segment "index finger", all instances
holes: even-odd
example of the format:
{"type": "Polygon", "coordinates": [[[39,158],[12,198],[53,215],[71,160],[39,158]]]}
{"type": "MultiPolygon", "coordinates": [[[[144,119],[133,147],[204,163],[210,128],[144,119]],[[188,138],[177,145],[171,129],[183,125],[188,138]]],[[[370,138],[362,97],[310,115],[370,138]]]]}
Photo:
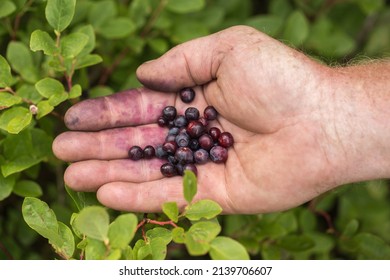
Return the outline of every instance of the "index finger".
{"type": "Polygon", "coordinates": [[[72,106],[65,114],[65,123],[68,128],[73,130],[96,131],[109,128],[116,127],[132,126],[155,123],[161,112],[168,104],[173,104],[175,99],[175,94],[165,93],[144,88],[138,88],[125,91],[108,96],[85,100],[72,106]]]}

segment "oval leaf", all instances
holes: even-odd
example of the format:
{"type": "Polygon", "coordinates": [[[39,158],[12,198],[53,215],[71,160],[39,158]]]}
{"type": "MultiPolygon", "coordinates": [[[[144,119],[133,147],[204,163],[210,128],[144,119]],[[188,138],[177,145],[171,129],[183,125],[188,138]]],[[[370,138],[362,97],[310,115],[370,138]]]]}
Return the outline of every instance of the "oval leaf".
{"type": "Polygon", "coordinates": [[[61,239],[58,234],[59,228],[56,216],[53,210],[44,202],[37,198],[27,197],[23,200],[22,210],[23,218],[28,225],[42,236],[52,241],[52,243],[61,244],[61,239]]]}
{"type": "Polygon", "coordinates": [[[105,208],[98,206],[90,206],[81,210],[79,214],[75,219],[73,225],[78,231],[84,234],[88,237],[98,240],[106,242],[108,238],[109,220],[109,216],[105,208]]]}
{"type": "Polygon", "coordinates": [[[129,35],[136,30],[136,27],[134,23],[128,18],[121,17],[119,18],[114,18],[110,19],[103,25],[98,29],[99,33],[103,36],[108,39],[118,39],[127,37],[129,35]]]}
{"type": "Polygon", "coordinates": [[[15,4],[11,1],[7,0],[2,0],[4,1],[0,2],[0,18],[3,18],[13,13],[16,9],[17,8],[15,4]]]}
{"type": "Polygon", "coordinates": [[[176,202],[166,202],[168,203],[164,203],[162,207],[162,210],[165,215],[174,222],[177,222],[178,220],[178,218],[179,210],[176,202]]]}
{"type": "MultiPolygon", "coordinates": [[[[4,88],[9,86],[12,85],[13,79],[12,75],[11,74],[11,69],[6,59],[1,55],[0,56],[0,87],[4,88]]],[[[0,100],[2,99],[1,97],[0,100]]]]}
{"type": "Polygon", "coordinates": [[[13,176],[9,176],[5,178],[2,173],[1,171],[0,173],[0,201],[4,200],[6,198],[11,194],[15,184],[15,179],[16,181],[15,175],[13,176]]]}
{"type": "Polygon", "coordinates": [[[61,53],[63,57],[68,58],[72,58],[78,55],[84,48],[87,45],[89,38],[86,34],[80,33],[72,33],[63,37],[61,40],[61,53]]]}
{"type": "Polygon", "coordinates": [[[204,8],[205,4],[205,0],[182,0],[178,1],[174,0],[168,0],[167,6],[166,6],[168,10],[169,10],[176,13],[182,14],[199,11],[200,10],[204,8]]]}
{"type": "Polygon", "coordinates": [[[302,11],[297,10],[290,14],[290,15],[287,19],[286,27],[283,34],[283,38],[295,46],[298,46],[302,44],[307,37],[309,33],[309,25],[308,21],[302,11]]]}
{"type": "Polygon", "coordinates": [[[134,236],[137,225],[137,217],[133,214],[124,214],[120,215],[110,224],[108,232],[108,236],[111,247],[114,248],[125,249],[130,243],[134,236]]]}
{"type": "Polygon", "coordinates": [[[75,10],[76,0],[48,0],[47,5],[45,10],[45,14],[46,18],[49,23],[56,31],[60,32],[64,30],[71,22],[73,18],[75,10]]]}
{"type": "Polygon", "coordinates": [[[14,187],[13,192],[18,195],[24,197],[38,197],[42,195],[42,193],[43,193],[41,188],[40,185],[33,181],[29,180],[20,180],[22,181],[18,181],[14,187]]]}
{"type": "Polygon", "coordinates": [[[56,94],[59,95],[64,94],[65,90],[64,86],[58,80],[51,78],[45,78],[38,81],[35,85],[35,87],[40,94],[44,97],[46,98],[50,98],[51,96],[56,94]]]}
{"type": "Polygon", "coordinates": [[[188,207],[185,213],[185,216],[190,220],[199,220],[202,218],[210,219],[213,218],[222,212],[222,208],[215,202],[214,201],[205,199],[206,200],[201,200],[196,202],[188,207]]]}
{"type": "Polygon", "coordinates": [[[6,110],[0,117],[0,128],[3,129],[12,134],[17,134],[21,131],[27,126],[29,125],[32,119],[32,114],[27,108],[16,106],[6,110]]]}
{"type": "Polygon", "coordinates": [[[61,244],[52,243],[52,245],[56,252],[60,255],[66,259],[70,259],[72,256],[74,252],[75,248],[75,243],[73,234],[70,228],[61,222],[58,222],[59,231],[59,235],[62,241],[61,244]]]}
{"type": "Polygon", "coordinates": [[[206,221],[208,222],[199,222],[191,226],[187,233],[185,235],[185,244],[188,251],[190,255],[195,256],[204,255],[209,251],[210,247],[210,241],[214,239],[220,232],[221,228],[217,223],[206,221]]]}
{"type": "Polygon", "coordinates": [[[16,96],[10,93],[6,92],[0,92],[0,109],[2,109],[10,107],[21,102],[22,100],[22,98],[18,96],[16,96]]]}
{"type": "Polygon", "coordinates": [[[210,249],[209,254],[213,260],[249,260],[249,255],[244,246],[235,240],[228,237],[219,236],[210,242],[210,249]]]}
{"type": "Polygon", "coordinates": [[[192,203],[191,202],[197,192],[197,180],[196,176],[192,171],[186,170],[184,171],[183,184],[183,189],[184,197],[188,203],[192,203]]]}
{"type": "Polygon", "coordinates": [[[39,30],[35,30],[31,35],[30,40],[30,49],[33,51],[42,51],[47,55],[53,55],[57,52],[57,48],[55,42],[47,32],[39,30]]]}

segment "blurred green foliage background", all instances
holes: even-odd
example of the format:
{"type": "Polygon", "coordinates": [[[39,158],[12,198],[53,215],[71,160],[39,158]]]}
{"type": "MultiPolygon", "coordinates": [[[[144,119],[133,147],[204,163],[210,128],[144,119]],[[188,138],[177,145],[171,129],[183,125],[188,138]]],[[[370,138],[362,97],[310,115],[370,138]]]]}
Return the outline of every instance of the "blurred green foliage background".
{"type": "MultiPolygon", "coordinates": [[[[266,1],[246,0],[78,0],[75,14],[69,30],[74,30],[89,24],[94,29],[95,48],[94,52],[103,58],[103,63],[77,71],[72,79],[83,87],[82,99],[107,95],[140,85],[135,76],[135,70],[142,62],[158,57],[174,46],[193,38],[210,34],[234,25],[250,25],[290,45],[327,64],[340,65],[390,56],[390,1],[380,0],[270,0],[266,1]]],[[[254,259],[390,259],[390,202],[389,185],[386,180],[382,180],[344,186],[297,208],[280,213],[257,215],[241,215],[223,216],[220,221],[225,235],[231,236],[244,244],[254,259]]],[[[64,187],[63,176],[66,165],[55,158],[50,149],[51,143],[55,136],[65,130],[61,118],[72,103],[68,101],[55,108],[55,113],[35,121],[31,126],[16,136],[0,130],[0,163],[3,167],[16,151],[24,150],[26,154],[39,150],[39,157],[30,165],[12,175],[0,174],[0,259],[52,259],[56,257],[47,241],[38,235],[24,223],[21,213],[22,196],[36,196],[47,202],[62,222],[69,224],[70,217],[75,208],[64,187]]],[[[33,101],[38,94],[31,86],[40,78],[48,76],[61,80],[62,76],[51,71],[40,52],[27,52],[31,34],[36,29],[52,32],[44,16],[45,0],[6,0],[0,2],[0,54],[7,58],[18,81],[15,85],[18,95],[33,101]],[[10,52],[10,45],[17,42],[22,46],[18,52],[10,52]],[[17,63],[24,59],[23,66],[17,63]]],[[[173,247],[168,253],[168,258],[177,259],[192,258],[180,247],[173,247]]],[[[82,194],[94,202],[93,194],[82,194]]]]}

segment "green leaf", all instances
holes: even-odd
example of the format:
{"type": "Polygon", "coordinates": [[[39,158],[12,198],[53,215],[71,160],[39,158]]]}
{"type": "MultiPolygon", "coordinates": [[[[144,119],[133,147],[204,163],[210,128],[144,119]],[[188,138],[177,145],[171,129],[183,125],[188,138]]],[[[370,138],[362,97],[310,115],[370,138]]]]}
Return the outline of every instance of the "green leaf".
{"type": "Polygon", "coordinates": [[[109,220],[109,216],[105,208],[98,206],[90,206],[81,210],[79,214],[74,221],[73,226],[79,230],[82,233],[91,238],[102,241],[107,242],[108,238],[109,220]]]}
{"type": "Polygon", "coordinates": [[[151,257],[152,252],[149,244],[146,244],[144,240],[143,239],[139,239],[135,244],[133,248],[133,259],[140,260],[142,260],[148,258],[150,259],[151,257]]]}
{"type": "Polygon", "coordinates": [[[85,56],[89,54],[94,50],[96,43],[95,33],[93,28],[92,25],[86,25],[77,29],[77,33],[81,33],[87,36],[88,38],[87,44],[85,46],[78,56],[81,57],[85,56]]]}
{"type": "Polygon", "coordinates": [[[84,48],[87,44],[89,40],[89,36],[82,33],[72,33],[63,37],[61,40],[61,53],[63,57],[68,58],[73,58],[77,56],[84,48]]]}
{"type": "Polygon", "coordinates": [[[63,243],[59,235],[59,227],[56,216],[53,210],[49,208],[46,202],[42,201],[38,198],[26,197],[23,202],[22,207],[22,211],[23,217],[26,223],[34,230],[42,236],[50,240],[52,243],[59,244],[63,243]]]}
{"type": "Polygon", "coordinates": [[[371,14],[379,11],[385,7],[385,0],[355,0],[353,1],[357,2],[361,9],[367,14],[371,14]]]}
{"type": "Polygon", "coordinates": [[[185,172],[184,170],[183,183],[183,189],[184,197],[188,203],[191,203],[192,199],[193,199],[197,192],[197,180],[196,175],[192,172],[188,170],[186,170],[185,172]]]}
{"type": "Polygon", "coordinates": [[[0,117],[0,128],[12,134],[17,134],[21,131],[27,126],[29,125],[32,119],[32,115],[31,113],[27,108],[18,106],[15,106],[11,108],[2,113],[0,117]]]}
{"type": "Polygon", "coordinates": [[[76,71],[78,69],[79,69],[91,66],[102,62],[103,61],[101,57],[102,56],[100,56],[96,54],[89,54],[85,56],[77,59],[75,66],[76,71]]]}
{"type": "Polygon", "coordinates": [[[8,16],[13,13],[16,9],[17,8],[15,4],[11,1],[7,0],[2,0],[4,1],[0,2],[0,19],[8,16]]]}
{"type": "Polygon", "coordinates": [[[95,29],[96,29],[104,25],[106,21],[110,19],[115,17],[117,14],[117,9],[115,4],[114,1],[108,0],[107,0],[102,1],[93,4],[88,15],[88,19],[95,29]]]}
{"type": "Polygon", "coordinates": [[[176,243],[180,244],[184,244],[185,242],[185,232],[183,228],[181,227],[177,227],[173,229],[172,230],[172,240],[176,243]]]}
{"type": "Polygon", "coordinates": [[[188,251],[190,255],[195,256],[204,255],[209,251],[210,247],[210,242],[220,233],[221,227],[216,223],[208,221],[204,222],[199,222],[191,226],[187,233],[185,235],[185,244],[188,251]]]}
{"type": "Polygon", "coordinates": [[[135,24],[137,28],[141,28],[146,22],[147,18],[150,14],[152,10],[152,8],[149,0],[133,0],[129,6],[128,13],[128,14],[131,19],[135,24]]]}
{"type": "Polygon", "coordinates": [[[186,217],[190,220],[199,220],[202,218],[210,219],[213,218],[222,212],[222,208],[215,202],[214,201],[205,199],[206,200],[201,200],[194,203],[188,206],[185,213],[185,217],[186,217]]]}
{"type": "Polygon", "coordinates": [[[268,15],[261,15],[250,18],[246,21],[246,25],[253,27],[273,37],[276,37],[280,32],[282,28],[283,24],[283,18],[279,16],[270,14],[266,14],[268,15]]]}
{"type": "Polygon", "coordinates": [[[70,259],[72,256],[74,252],[75,248],[75,242],[73,234],[70,228],[61,222],[58,222],[59,233],[58,231],[58,233],[61,239],[61,243],[60,244],[52,243],[52,245],[55,250],[58,254],[62,256],[66,259],[70,259]]]}
{"type": "Polygon", "coordinates": [[[377,236],[369,233],[360,233],[351,240],[356,244],[356,250],[359,255],[360,259],[377,260],[386,260],[390,259],[390,246],[383,240],[377,236]]]}
{"type": "Polygon", "coordinates": [[[54,94],[51,96],[50,97],[48,101],[49,101],[49,105],[54,106],[54,107],[57,106],[69,98],[68,93],[64,92],[59,94],[58,93],[54,94]]]}
{"type": "Polygon", "coordinates": [[[157,238],[161,238],[166,246],[168,244],[170,243],[172,239],[172,235],[171,231],[165,228],[161,227],[156,227],[152,229],[147,231],[146,234],[147,238],[150,240],[157,238]]]}
{"type": "Polygon", "coordinates": [[[169,45],[167,41],[167,40],[160,38],[154,38],[149,40],[148,39],[147,43],[150,47],[153,50],[159,54],[163,54],[164,53],[169,49],[169,45]]]}
{"type": "Polygon", "coordinates": [[[107,252],[106,247],[103,241],[102,241],[87,237],[86,239],[85,254],[85,259],[88,260],[103,260],[105,257],[107,252]]]}
{"type": "Polygon", "coordinates": [[[347,223],[342,233],[342,236],[345,237],[349,238],[356,234],[357,231],[359,227],[359,221],[355,219],[352,219],[351,221],[347,223]]]}
{"type": "Polygon", "coordinates": [[[135,214],[130,213],[128,214],[121,214],[110,224],[108,232],[108,236],[111,248],[125,249],[130,243],[134,236],[137,225],[137,218],[135,214]]]}
{"type": "MultiPolygon", "coordinates": [[[[0,88],[3,88],[11,86],[14,80],[11,73],[11,69],[6,59],[1,55],[0,56],[0,88]]],[[[0,105],[2,102],[2,98],[0,98],[0,105]]]]}
{"type": "Polygon", "coordinates": [[[8,176],[12,174],[17,173],[24,170],[29,168],[37,164],[42,160],[31,156],[23,155],[13,160],[3,164],[2,163],[1,170],[4,176],[8,176]]]}
{"type": "Polygon", "coordinates": [[[173,0],[168,0],[166,7],[169,10],[175,13],[182,14],[184,14],[198,11],[202,10],[205,6],[205,0],[179,0],[181,1],[173,0]]]}
{"type": "Polygon", "coordinates": [[[57,47],[55,42],[47,32],[39,30],[35,30],[31,35],[30,42],[30,49],[33,51],[42,51],[47,55],[55,55],[58,51],[57,47]]]}
{"type": "Polygon", "coordinates": [[[103,36],[108,39],[118,39],[125,38],[136,30],[136,27],[134,23],[128,18],[123,17],[119,17],[117,18],[113,18],[108,20],[105,24],[100,27],[99,26],[98,32],[103,36]]]}
{"type": "Polygon", "coordinates": [[[283,39],[287,41],[295,46],[300,46],[304,41],[307,37],[309,33],[309,25],[308,21],[302,11],[297,10],[293,12],[292,12],[288,18],[285,27],[286,25],[283,35],[283,39]]]}
{"type": "Polygon", "coordinates": [[[81,96],[82,92],[82,89],[80,85],[78,84],[74,84],[76,85],[73,85],[69,93],[68,98],[71,99],[76,98],[80,96],[81,96]]]}
{"type": "Polygon", "coordinates": [[[20,97],[7,92],[0,92],[0,108],[2,109],[10,107],[21,102],[22,100],[22,98],[20,97]]]}
{"type": "Polygon", "coordinates": [[[0,201],[1,201],[8,197],[12,192],[15,185],[16,177],[14,176],[9,176],[5,178],[1,172],[0,173],[0,201]]]}
{"type": "Polygon", "coordinates": [[[209,253],[213,260],[250,260],[249,255],[244,246],[232,238],[219,236],[210,242],[211,247],[209,253]]]}
{"type": "Polygon", "coordinates": [[[30,50],[27,46],[20,42],[13,41],[8,44],[6,56],[8,61],[15,72],[19,73],[24,80],[31,83],[35,83],[38,79],[38,74],[37,70],[33,61],[32,54],[30,50]]]}
{"type": "Polygon", "coordinates": [[[284,236],[278,240],[277,240],[276,244],[281,247],[289,251],[296,252],[304,251],[313,248],[315,244],[313,240],[309,237],[301,235],[286,235],[288,236],[284,236]]]}
{"type": "Polygon", "coordinates": [[[71,22],[73,18],[75,10],[76,0],[48,0],[47,5],[45,10],[45,14],[46,18],[50,25],[52,27],[58,32],[62,32],[71,22]]]}
{"type": "Polygon", "coordinates": [[[55,79],[51,78],[45,78],[35,83],[35,87],[40,94],[44,97],[46,98],[50,98],[51,96],[56,94],[59,95],[63,94],[65,91],[65,89],[61,82],[55,79]]]}
{"type": "Polygon", "coordinates": [[[45,116],[54,110],[54,107],[52,106],[48,100],[42,100],[44,101],[40,101],[37,105],[38,108],[37,119],[39,119],[45,116]]]}
{"type": "Polygon", "coordinates": [[[176,202],[167,202],[162,205],[162,210],[165,215],[171,220],[174,222],[177,222],[178,220],[178,218],[179,210],[176,202]]]}
{"type": "Polygon", "coordinates": [[[24,84],[19,88],[18,88],[16,92],[18,94],[16,95],[29,100],[31,101],[31,102],[35,104],[39,102],[43,98],[38,92],[35,87],[35,86],[28,84],[24,84]]]}
{"type": "Polygon", "coordinates": [[[166,256],[167,252],[167,247],[163,238],[159,237],[155,237],[157,238],[153,238],[150,242],[150,250],[152,255],[152,259],[155,260],[164,260],[166,256]]]}
{"type": "Polygon", "coordinates": [[[23,197],[38,197],[42,195],[42,190],[39,184],[34,181],[28,180],[19,180],[15,185],[13,191],[16,194],[23,197]]]}

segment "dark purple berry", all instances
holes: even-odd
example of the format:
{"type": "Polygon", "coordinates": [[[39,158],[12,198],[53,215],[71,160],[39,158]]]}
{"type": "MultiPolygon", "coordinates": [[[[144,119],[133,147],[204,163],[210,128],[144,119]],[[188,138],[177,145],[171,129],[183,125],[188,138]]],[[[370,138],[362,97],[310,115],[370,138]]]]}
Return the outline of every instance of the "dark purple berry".
{"type": "Polygon", "coordinates": [[[177,173],[178,174],[181,176],[183,175],[184,168],[184,164],[178,163],[175,165],[177,173]]]}
{"type": "Polygon", "coordinates": [[[171,127],[168,132],[168,135],[175,135],[179,134],[180,128],[178,127],[173,126],[175,127],[171,127]]]}
{"type": "Polygon", "coordinates": [[[190,139],[188,146],[190,149],[194,151],[199,149],[199,143],[197,139],[190,139]]]}
{"type": "Polygon", "coordinates": [[[197,138],[201,136],[204,133],[205,129],[204,125],[201,122],[194,120],[187,125],[186,130],[189,136],[193,138],[197,138]]]}
{"type": "Polygon", "coordinates": [[[162,145],[158,145],[155,149],[155,154],[157,158],[162,159],[166,159],[168,155],[168,153],[164,150],[162,145]]]}
{"type": "Polygon", "coordinates": [[[216,110],[213,106],[207,106],[204,110],[204,116],[203,114],[204,118],[205,118],[209,121],[214,120],[216,119],[218,114],[216,110]]]}
{"type": "Polygon", "coordinates": [[[191,88],[183,88],[179,93],[181,100],[185,103],[189,103],[193,101],[195,97],[195,91],[191,88]]]}
{"type": "Polygon", "coordinates": [[[129,149],[128,154],[129,158],[133,160],[138,160],[142,158],[143,158],[143,151],[141,147],[137,146],[133,146],[129,149]]]}
{"type": "Polygon", "coordinates": [[[199,150],[194,151],[193,155],[194,157],[194,161],[199,164],[203,164],[207,162],[209,158],[209,152],[203,149],[199,149],[199,150]]]}
{"type": "Polygon", "coordinates": [[[176,136],[175,140],[176,142],[179,147],[187,147],[189,143],[190,139],[189,135],[185,132],[183,133],[181,133],[176,136]]]}
{"type": "Polygon", "coordinates": [[[169,121],[174,120],[177,114],[177,111],[175,107],[173,106],[167,106],[163,109],[162,114],[162,116],[167,120],[169,121]]]}
{"type": "Polygon", "coordinates": [[[224,132],[219,136],[218,141],[219,145],[226,148],[230,147],[234,144],[234,140],[232,134],[228,132],[224,132]]]}
{"type": "Polygon", "coordinates": [[[199,142],[200,147],[208,151],[209,150],[214,146],[214,144],[213,140],[210,135],[206,134],[202,134],[204,135],[200,136],[198,140],[199,142]]]}
{"type": "Polygon", "coordinates": [[[208,132],[209,136],[210,135],[214,142],[217,142],[219,137],[221,134],[221,130],[219,128],[215,127],[211,127],[208,132]]]}
{"type": "Polygon", "coordinates": [[[176,137],[176,135],[172,135],[168,134],[165,139],[165,142],[168,142],[175,141],[176,137]]]}
{"type": "Polygon", "coordinates": [[[164,117],[160,116],[157,121],[157,123],[160,127],[164,127],[168,125],[168,122],[164,117]]]}
{"type": "Polygon", "coordinates": [[[143,152],[144,156],[144,158],[149,159],[153,158],[155,155],[155,148],[153,146],[149,145],[148,145],[144,148],[143,152]]]}
{"type": "Polygon", "coordinates": [[[184,117],[186,116],[180,115],[176,117],[174,121],[174,124],[175,126],[180,128],[181,127],[182,127],[186,126],[188,122],[186,118],[184,117]]]}
{"type": "Polygon", "coordinates": [[[168,141],[170,142],[165,142],[162,147],[164,151],[165,151],[169,154],[174,154],[176,152],[177,146],[176,142],[174,141],[168,141]]]}
{"type": "Polygon", "coordinates": [[[216,145],[218,146],[214,146],[210,151],[210,158],[213,162],[218,163],[223,163],[227,161],[228,156],[228,152],[226,148],[216,145]]]}
{"type": "Polygon", "coordinates": [[[180,147],[176,150],[175,157],[178,162],[179,163],[183,164],[188,163],[192,163],[194,159],[193,158],[193,152],[190,148],[186,147],[180,147]]]}
{"type": "Polygon", "coordinates": [[[197,177],[197,166],[196,168],[195,164],[189,163],[190,164],[185,164],[183,168],[183,174],[185,170],[189,170],[192,171],[197,177]]]}
{"type": "Polygon", "coordinates": [[[160,168],[160,170],[163,176],[168,177],[172,177],[178,175],[177,171],[174,165],[170,163],[164,163],[160,168]]]}
{"type": "Polygon", "coordinates": [[[169,155],[167,159],[168,159],[168,162],[174,165],[178,164],[178,160],[176,159],[174,155],[169,155]]]}
{"type": "Polygon", "coordinates": [[[198,109],[194,107],[188,107],[185,112],[185,117],[186,117],[188,121],[194,120],[198,120],[200,114],[198,109]]]}

